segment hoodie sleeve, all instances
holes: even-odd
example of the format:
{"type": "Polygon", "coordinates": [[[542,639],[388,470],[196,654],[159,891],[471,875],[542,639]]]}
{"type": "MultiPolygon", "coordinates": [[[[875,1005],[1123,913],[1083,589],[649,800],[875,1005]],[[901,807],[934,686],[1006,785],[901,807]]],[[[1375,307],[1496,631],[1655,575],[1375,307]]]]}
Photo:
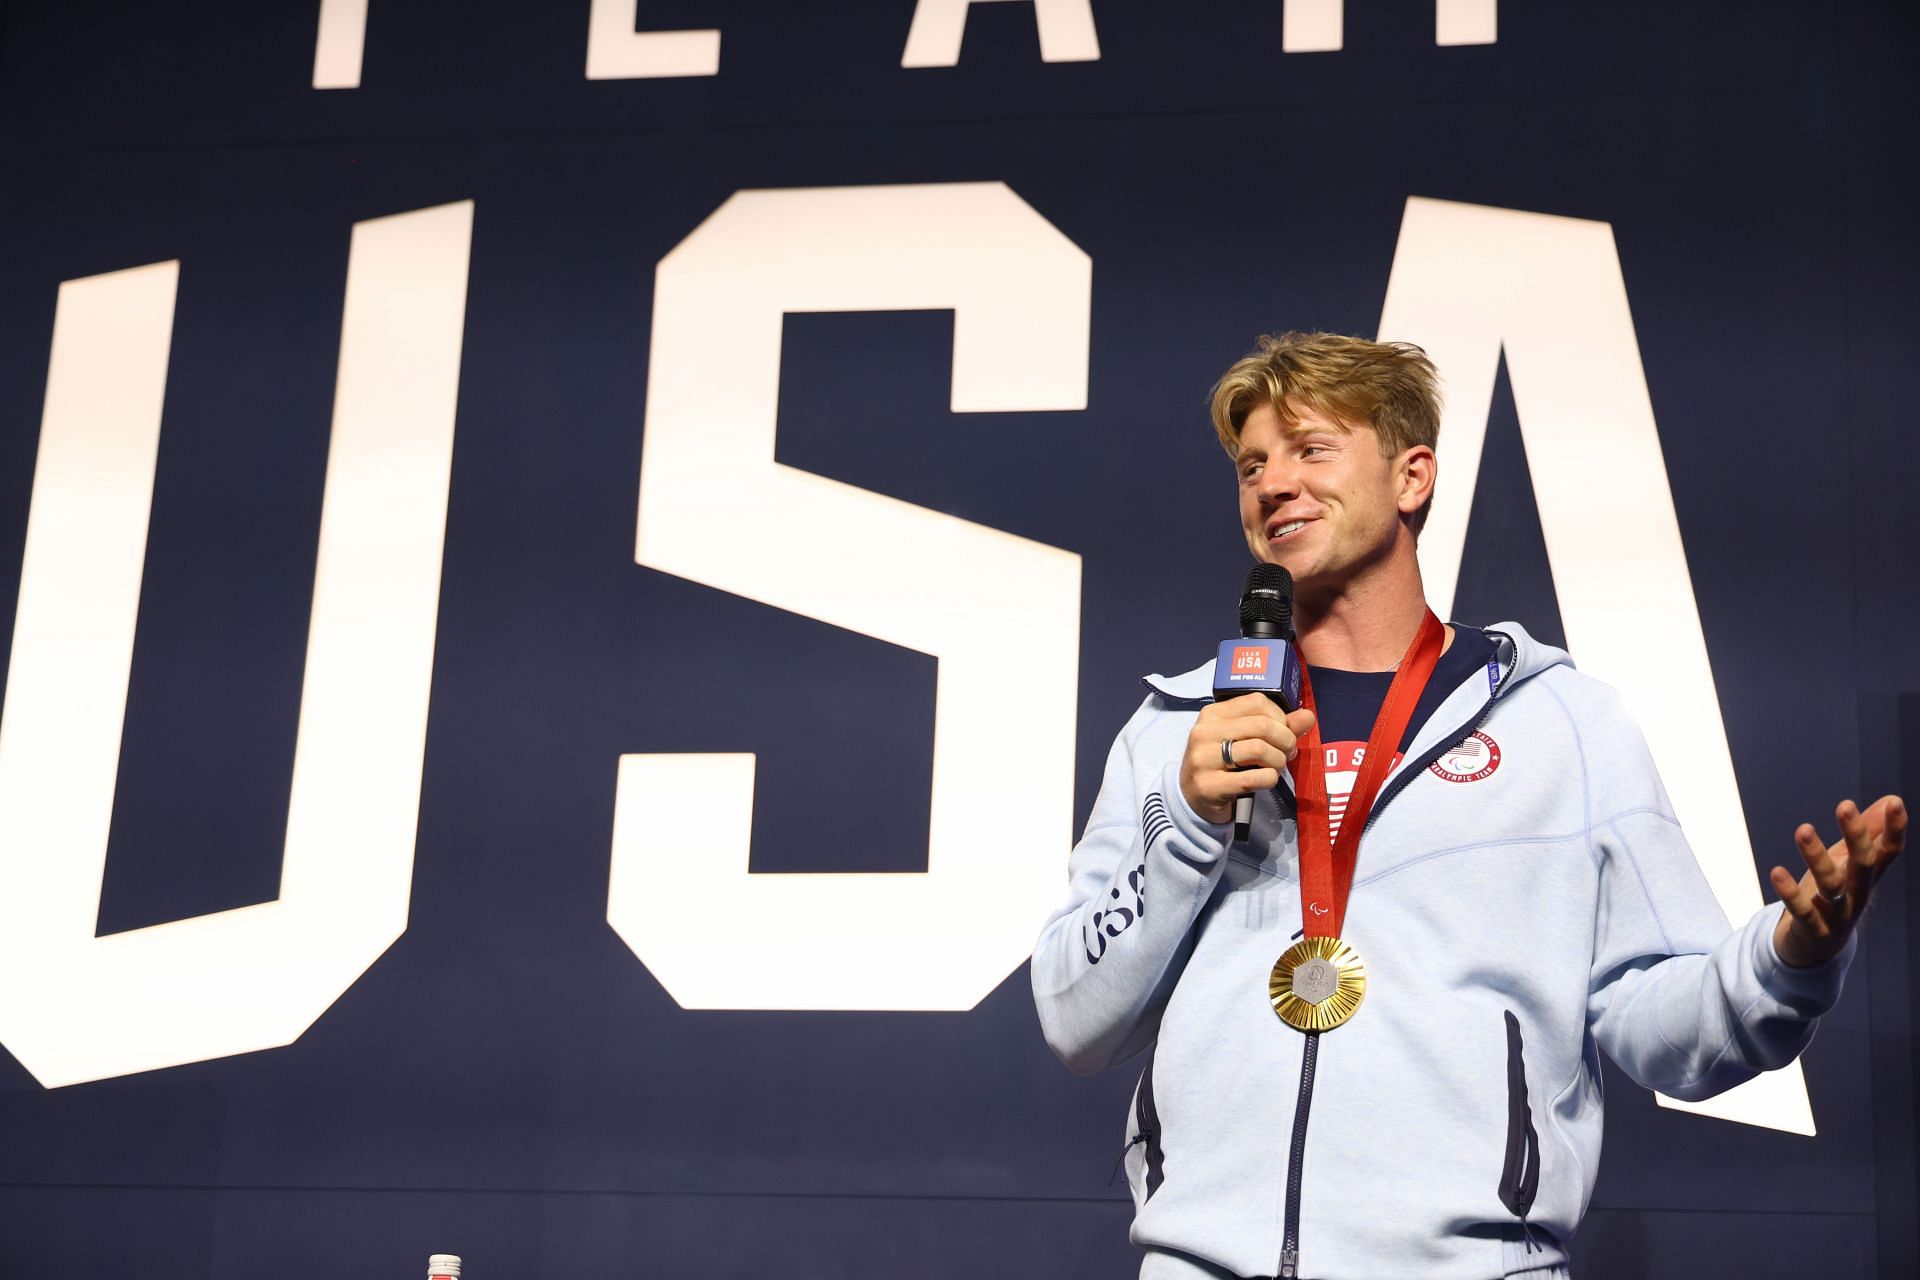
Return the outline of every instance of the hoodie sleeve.
{"type": "Polygon", "coordinates": [[[1192,811],[1178,787],[1179,749],[1164,761],[1135,758],[1136,747],[1156,721],[1161,731],[1151,736],[1166,741],[1166,719],[1179,716],[1182,740],[1191,719],[1150,697],[1125,727],[1110,752],[1102,785],[1085,831],[1069,857],[1069,900],[1047,920],[1033,954],[1031,973],[1039,1019],[1050,1047],[1075,1072],[1092,1073],[1124,1060],[1153,1042],[1168,998],[1190,952],[1193,923],[1212,894],[1224,866],[1230,826],[1207,822],[1192,811]]]}
{"type": "Polygon", "coordinates": [[[1599,904],[1589,988],[1588,1022],[1599,1045],[1638,1083],[1691,1102],[1716,1094],[1795,1059],[1811,1040],[1819,1017],[1836,1002],[1857,938],[1836,959],[1815,968],[1794,969],[1779,960],[1771,938],[1783,904],[1766,905],[1735,930],[1730,929],[1671,808],[1642,736],[1616,699],[1599,723],[1612,725],[1604,778],[1591,773],[1595,762],[1584,744],[1590,813],[1606,815],[1589,828],[1593,851],[1599,863],[1599,904]]]}

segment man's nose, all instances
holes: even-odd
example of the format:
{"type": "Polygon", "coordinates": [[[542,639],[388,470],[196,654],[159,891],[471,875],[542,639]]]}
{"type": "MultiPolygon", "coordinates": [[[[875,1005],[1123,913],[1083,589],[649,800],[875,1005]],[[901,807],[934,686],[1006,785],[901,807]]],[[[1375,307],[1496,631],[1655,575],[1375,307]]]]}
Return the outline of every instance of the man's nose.
{"type": "Polygon", "coordinates": [[[1274,506],[1298,494],[1297,470],[1284,461],[1269,459],[1262,467],[1256,490],[1264,503],[1274,506]]]}

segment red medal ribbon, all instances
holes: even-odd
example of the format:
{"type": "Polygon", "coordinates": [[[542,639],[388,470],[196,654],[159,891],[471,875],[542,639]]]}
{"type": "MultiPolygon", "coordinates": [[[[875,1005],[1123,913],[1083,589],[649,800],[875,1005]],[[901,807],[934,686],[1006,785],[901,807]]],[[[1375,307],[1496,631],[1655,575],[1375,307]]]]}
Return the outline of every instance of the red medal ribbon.
{"type": "MultiPolygon", "coordinates": [[[[1339,938],[1357,861],[1358,844],[1377,795],[1391,768],[1397,748],[1445,645],[1445,628],[1429,609],[1418,633],[1400,663],[1368,738],[1364,761],[1351,793],[1337,841],[1331,840],[1324,757],[1318,721],[1299,744],[1292,771],[1295,789],[1304,929],[1305,936],[1339,938]]],[[[1302,702],[1308,710],[1316,708],[1309,672],[1302,666],[1302,702]]]]}

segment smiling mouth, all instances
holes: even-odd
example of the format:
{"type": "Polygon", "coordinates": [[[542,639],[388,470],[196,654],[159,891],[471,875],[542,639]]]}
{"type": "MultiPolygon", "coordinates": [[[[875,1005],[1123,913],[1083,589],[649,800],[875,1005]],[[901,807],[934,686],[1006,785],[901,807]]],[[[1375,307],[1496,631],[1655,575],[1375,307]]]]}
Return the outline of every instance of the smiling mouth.
{"type": "Polygon", "coordinates": [[[1268,539],[1271,543],[1287,539],[1306,527],[1310,522],[1306,520],[1296,520],[1272,527],[1268,532],[1268,539]]]}

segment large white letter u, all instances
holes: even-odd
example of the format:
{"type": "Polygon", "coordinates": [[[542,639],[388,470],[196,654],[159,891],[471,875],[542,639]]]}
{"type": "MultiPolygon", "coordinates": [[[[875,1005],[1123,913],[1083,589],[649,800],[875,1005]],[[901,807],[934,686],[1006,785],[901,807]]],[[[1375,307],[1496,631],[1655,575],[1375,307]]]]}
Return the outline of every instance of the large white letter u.
{"type": "Polygon", "coordinates": [[[436,618],[472,216],[469,201],[358,223],[352,238],[331,438],[279,900],[95,937],[140,592],[179,265],[174,260],[63,283],[59,294],[0,737],[0,973],[0,1040],[49,1088],[284,1045],[299,1037],[406,929],[436,618]]]}

